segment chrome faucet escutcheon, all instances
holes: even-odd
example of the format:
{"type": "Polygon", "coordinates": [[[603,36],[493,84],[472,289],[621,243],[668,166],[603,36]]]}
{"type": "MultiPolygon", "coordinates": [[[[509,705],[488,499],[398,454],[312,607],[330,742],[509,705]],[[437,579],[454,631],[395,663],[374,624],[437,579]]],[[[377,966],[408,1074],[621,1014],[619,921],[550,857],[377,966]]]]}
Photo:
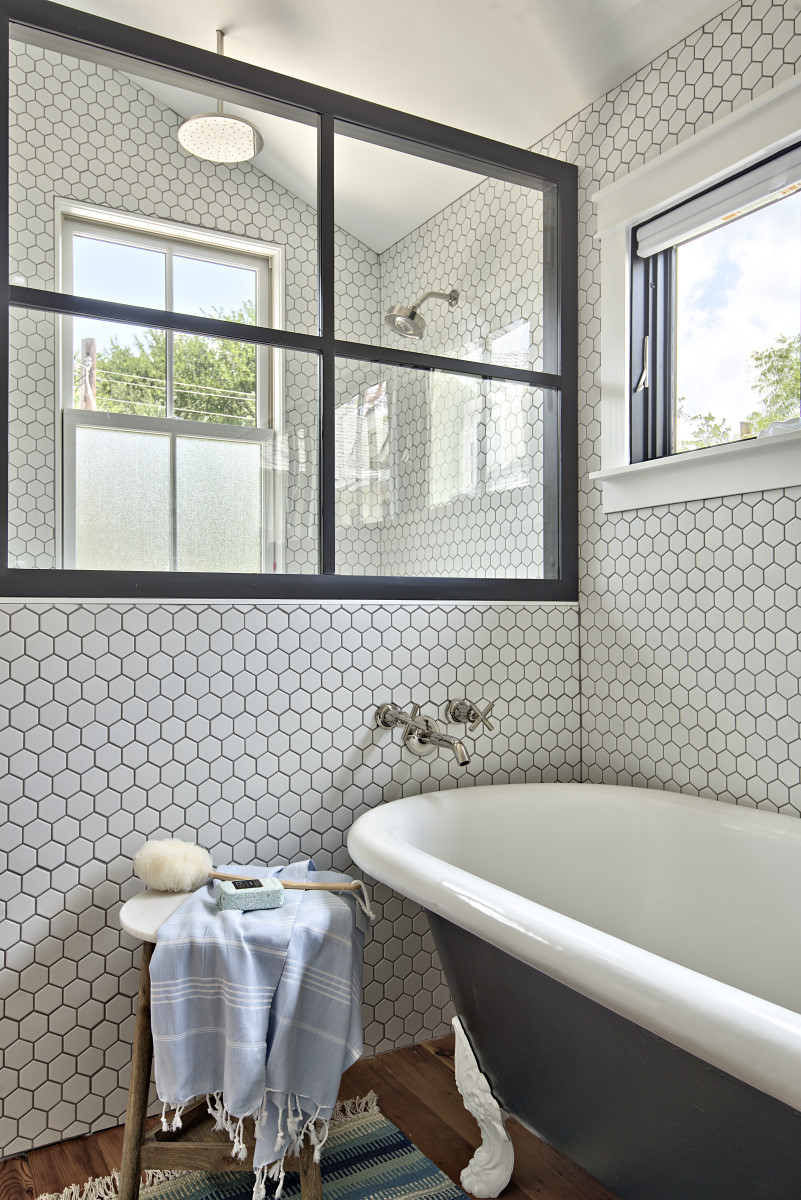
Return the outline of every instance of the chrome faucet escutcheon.
{"type": "Polygon", "coordinates": [[[412,704],[410,714],[391,701],[377,707],[375,714],[376,727],[390,729],[399,728],[403,730],[401,742],[413,752],[422,756],[430,754],[439,746],[450,748],[458,764],[463,767],[469,763],[470,757],[461,740],[457,737],[441,732],[437,722],[433,718],[420,715],[420,705],[412,704]]]}

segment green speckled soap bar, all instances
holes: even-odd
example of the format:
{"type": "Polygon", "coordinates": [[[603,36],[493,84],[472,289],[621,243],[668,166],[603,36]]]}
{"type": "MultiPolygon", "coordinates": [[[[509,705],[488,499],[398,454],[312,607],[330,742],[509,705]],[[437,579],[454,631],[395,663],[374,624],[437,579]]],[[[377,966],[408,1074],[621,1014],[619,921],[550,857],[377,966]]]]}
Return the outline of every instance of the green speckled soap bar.
{"type": "Polygon", "coordinates": [[[216,880],[216,893],[217,905],[220,910],[234,910],[247,911],[283,907],[284,899],[284,888],[278,879],[269,877],[260,879],[224,880],[216,880]]]}

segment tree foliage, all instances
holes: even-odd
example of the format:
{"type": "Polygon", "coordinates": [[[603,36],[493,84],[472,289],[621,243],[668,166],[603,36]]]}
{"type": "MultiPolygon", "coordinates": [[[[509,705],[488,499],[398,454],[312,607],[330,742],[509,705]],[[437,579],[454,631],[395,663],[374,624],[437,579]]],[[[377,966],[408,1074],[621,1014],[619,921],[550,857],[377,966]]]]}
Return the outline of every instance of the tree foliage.
{"type": "MultiPolygon", "coordinates": [[[[754,435],[767,428],[775,421],[783,421],[798,417],[801,410],[801,333],[793,336],[783,335],[764,351],[754,351],[751,357],[757,377],[751,388],[759,394],[760,406],[747,417],[754,435]]],[[[691,422],[691,433],[676,447],[679,452],[721,444],[734,440],[735,436],[727,421],[710,413],[690,417],[683,407],[684,397],[678,400],[677,419],[691,422]]]]}
{"type": "Polygon", "coordinates": [[[678,420],[690,420],[692,424],[691,432],[677,447],[677,451],[681,452],[710,446],[725,443],[733,440],[733,434],[728,424],[725,420],[720,420],[712,413],[690,417],[683,408],[684,398],[678,400],[677,415],[678,420]]]}
{"type": "Polygon", "coordinates": [[[801,410],[801,333],[794,336],[781,335],[774,344],[766,350],[752,353],[752,360],[758,376],[752,386],[759,394],[760,407],[752,412],[749,418],[755,433],[767,428],[773,422],[798,418],[801,410]]]}
{"type": "MultiPolygon", "coordinates": [[[[173,337],[173,382],[175,415],[189,420],[254,426],[256,422],[256,349],[254,345],[230,340],[176,333],[173,337]]],[[[97,354],[97,407],[104,411],[159,417],[165,415],[167,354],[167,335],[164,330],[146,329],[135,337],[133,346],[122,343],[115,337],[97,354]]],[[[254,324],[255,307],[251,302],[230,313],[215,310],[208,315],[245,324],[254,324]]]]}

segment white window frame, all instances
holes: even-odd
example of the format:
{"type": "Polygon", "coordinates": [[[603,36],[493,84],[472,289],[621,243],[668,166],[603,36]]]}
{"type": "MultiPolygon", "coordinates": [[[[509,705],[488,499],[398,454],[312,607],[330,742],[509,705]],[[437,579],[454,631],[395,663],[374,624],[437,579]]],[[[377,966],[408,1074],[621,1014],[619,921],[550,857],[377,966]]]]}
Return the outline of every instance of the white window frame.
{"type": "Polygon", "coordinates": [[[638,464],[629,463],[630,376],[629,363],[632,230],[642,222],[778,152],[788,148],[801,137],[801,77],[792,78],[594,195],[601,249],[601,470],[590,473],[590,479],[602,486],[604,513],[801,485],[801,433],[789,433],[691,451],[638,464]]]}
{"type": "MultiPolygon", "coordinates": [[[[116,243],[166,251],[168,273],[173,251],[207,261],[255,269],[257,277],[256,323],[282,329],[284,317],[284,264],[282,248],[272,243],[131,214],[57,198],[55,205],[55,228],[57,232],[57,290],[73,292],[73,237],[82,233],[116,243]]],[[[264,469],[262,545],[263,570],[283,571],[283,536],[285,501],[284,472],[275,468],[279,458],[275,448],[283,441],[283,354],[265,345],[256,346],[256,427],[194,421],[172,416],[136,418],[118,414],[81,412],[81,422],[134,429],[151,422],[173,438],[179,434],[217,439],[256,440],[262,442],[264,469]]],[[[57,562],[61,567],[73,567],[75,554],[74,512],[76,412],[74,398],[72,317],[62,316],[57,322],[56,422],[57,562]]],[[[168,375],[172,372],[168,355],[168,375]]]]}

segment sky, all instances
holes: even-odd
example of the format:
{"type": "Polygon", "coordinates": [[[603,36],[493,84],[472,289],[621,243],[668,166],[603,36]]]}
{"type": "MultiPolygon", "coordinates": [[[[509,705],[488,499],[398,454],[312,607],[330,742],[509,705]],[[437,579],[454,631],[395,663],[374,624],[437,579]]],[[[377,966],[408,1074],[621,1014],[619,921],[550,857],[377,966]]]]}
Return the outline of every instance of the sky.
{"type": "MultiPolygon", "coordinates": [[[[685,397],[683,408],[690,414],[712,413],[727,420],[735,437],[739,436],[739,425],[758,405],[758,393],[751,388],[755,378],[750,354],[770,347],[781,334],[796,335],[801,327],[801,192],[784,199],[679,247],[677,271],[677,397],[685,397]]],[[[691,430],[689,422],[679,423],[679,443],[691,430]]]]}
{"type": "MultiPolygon", "coordinates": [[[[73,242],[73,293],[99,299],[157,308],[165,307],[165,254],[161,251],[111,242],[96,238],[78,236],[73,242]]],[[[254,270],[193,259],[176,252],[173,257],[174,295],[172,309],[189,314],[213,316],[216,308],[227,314],[235,311],[248,299],[255,300],[256,276],[254,270]]],[[[139,330],[132,326],[80,318],[74,321],[74,346],[79,347],[81,338],[96,337],[99,350],[114,337],[122,344],[133,346],[139,330]]]]}

